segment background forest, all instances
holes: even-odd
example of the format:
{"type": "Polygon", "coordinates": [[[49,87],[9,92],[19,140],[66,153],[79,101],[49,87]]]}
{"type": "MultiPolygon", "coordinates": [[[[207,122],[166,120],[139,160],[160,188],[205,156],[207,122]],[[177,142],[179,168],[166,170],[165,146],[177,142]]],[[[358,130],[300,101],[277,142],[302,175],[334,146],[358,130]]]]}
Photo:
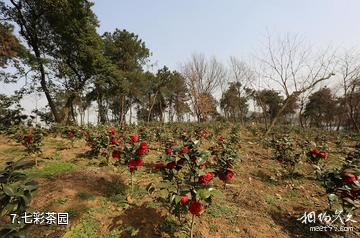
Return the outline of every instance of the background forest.
{"type": "Polygon", "coordinates": [[[14,95],[0,95],[0,114],[1,128],[22,122],[39,123],[38,117],[44,123],[78,124],[83,125],[89,123],[89,108],[94,106],[98,123],[125,123],[158,121],[162,122],[185,121],[206,121],[261,122],[270,130],[276,123],[295,124],[304,127],[315,127],[333,130],[345,129],[360,132],[360,54],[354,49],[349,50],[315,49],[300,36],[291,34],[275,36],[268,33],[260,52],[248,62],[233,56],[225,64],[215,57],[207,57],[203,54],[194,54],[176,69],[164,66],[155,71],[150,60],[152,52],[147,46],[146,42],[135,33],[120,29],[100,35],[97,31],[100,23],[92,10],[93,2],[82,0],[67,1],[63,0],[19,1],[0,1],[1,14],[0,31],[0,78],[2,85],[25,81],[22,87],[17,89],[14,95]],[[48,103],[45,108],[34,107],[31,115],[24,115],[20,101],[26,95],[39,94],[48,103]]]}

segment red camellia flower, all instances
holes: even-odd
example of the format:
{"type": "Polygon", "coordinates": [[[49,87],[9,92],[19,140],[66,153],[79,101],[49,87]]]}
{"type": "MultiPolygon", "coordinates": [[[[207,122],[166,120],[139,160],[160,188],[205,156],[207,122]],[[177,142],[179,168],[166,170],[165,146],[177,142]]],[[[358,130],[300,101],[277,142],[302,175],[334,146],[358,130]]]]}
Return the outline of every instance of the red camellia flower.
{"type": "Polygon", "coordinates": [[[189,152],[189,147],[187,146],[185,146],[183,147],[181,152],[184,154],[185,154],[189,152]]]}
{"type": "Polygon", "coordinates": [[[140,155],[144,155],[146,153],[146,149],[139,148],[137,151],[137,154],[140,155]]]}
{"type": "Polygon", "coordinates": [[[139,140],[139,139],[138,135],[134,135],[130,136],[130,138],[133,143],[137,143],[139,140]]]}
{"type": "Polygon", "coordinates": [[[144,155],[147,151],[147,144],[144,142],[143,141],[140,145],[139,149],[137,150],[137,154],[140,155],[144,155]]]}
{"type": "Polygon", "coordinates": [[[196,158],[197,160],[196,156],[192,156],[191,159],[192,162],[195,163],[196,163],[196,158]]]}
{"type": "Polygon", "coordinates": [[[181,158],[181,159],[177,161],[177,165],[182,166],[187,160],[185,158],[181,158]]]}
{"type": "Polygon", "coordinates": [[[72,131],[68,130],[67,133],[67,135],[69,138],[73,138],[74,137],[74,133],[72,131]]]}
{"type": "Polygon", "coordinates": [[[350,173],[345,173],[347,174],[344,174],[342,178],[344,183],[350,185],[352,184],[357,180],[357,176],[350,173]]]}
{"type": "Polygon", "coordinates": [[[224,150],[224,146],[223,145],[219,145],[218,147],[217,145],[217,150],[221,151],[224,150]]]}
{"type": "Polygon", "coordinates": [[[190,203],[188,208],[191,214],[196,215],[201,215],[202,211],[203,213],[203,208],[202,204],[199,201],[193,200],[192,199],[191,203],[190,203]]]}
{"type": "Polygon", "coordinates": [[[180,204],[181,203],[183,205],[185,205],[188,200],[188,196],[186,195],[185,195],[181,196],[180,204]]]}
{"type": "Polygon", "coordinates": [[[360,189],[358,189],[352,188],[350,192],[352,196],[356,197],[359,196],[360,196],[360,189]]]}
{"type": "Polygon", "coordinates": [[[137,165],[137,163],[135,159],[131,159],[128,164],[128,166],[131,170],[136,169],[137,165]]]}
{"type": "Polygon", "coordinates": [[[115,158],[120,158],[121,156],[120,152],[118,151],[113,151],[112,153],[112,157],[115,158]]]}
{"type": "Polygon", "coordinates": [[[310,152],[314,155],[317,155],[321,152],[317,149],[315,149],[310,152]]]}
{"type": "Polygon", "coordinates": [[[321,151],[321,153],[320,151],[318,155],[321,157],[319,158],[326,159],[328,157],[328,153],[324,151],[321,151]]]}
{"type": "Polygon", "coordinates": [[[119,143],[119,139],[115,137],[111,138],[111,144],[115,144],[118,145],[119,143]]]}
{"type": "Polygon", "coordinates": [[[33,138],[32,135],[25,135],[23,138],[23,140],[27,142],[31,142],[33,138]]]}
{"type": "Polygon", "coordinates": [[[128,167],[132,170],[137,169],[137,167],[143,165],[143,160],[139,158],[140,159],[131,159],[128,164],[128,167]]]}
{"type": "Polygon", "coordinates": [[[141,142],[140,146],[140,150],[141,149],[147,150],[147,144],[145,142],[141,142]]]}
{"type": "Polygon", "coordinates": [[[173,154],[173,150],[169,148],[170,149],[166,149],[165,153],[168,155],[172,155],[173,154]]]}
{"type": "Polygon", "coordinates": [[[203,130],[201,133],[202,137],[207,138],[209,136],[209,132],[207,130],[203,130]]]}
{"type": "Polygon", "coordinates": [[[230,181],[234,176],[234,175],[233,171],[232,171],[228,169],[224,172],[226,173],[222,173],[219,175],[219,179],[226,183],[230,181]]]}
{"type": "Polygon", "coordinates": [[[138,166],[142,166],[143,164],[143,159],[139,158],[134,160],[136,160],[136,165],[138,166]]]}
{"type": "Polygon", "coordinates": [[[89,132],[87,131],[86,130],[83,134],[84,138],[85,137],[89,136],[89,132]]]}
{"type": "Polygon", "coordinates": [[[158,170],[164,167],[164,164],[161,162],[156,162],[158,163],[154,164],[154,168],[158,170]]]}
{"type": "Polygon", "coordinates": [[[111,129],[108,129],[108,132],[111,134],[115,134],[116,132],[117,131],[113,128],[109,128],[111,129]]]}
{"type": "Polygon", "coordinates": [[[170,170],[171,170],[175,167],[176,163],[176,161],[172,161],[168,163],[167,162],[166,168],[170,170]]]}
{"type": "Polygon", "coordinates": [[[199,177],[199,180],[198,180],[200,184],[206,185],[207,184],[212,180],[213,176],[214,176],[212,172],[208,172],[204,175],[199,177]]]}
{"type": "Polygon", "coordinates": [[[218,137],[218,141],[224,141],[224,137],[225,136],[221,135],[218,137]]]}

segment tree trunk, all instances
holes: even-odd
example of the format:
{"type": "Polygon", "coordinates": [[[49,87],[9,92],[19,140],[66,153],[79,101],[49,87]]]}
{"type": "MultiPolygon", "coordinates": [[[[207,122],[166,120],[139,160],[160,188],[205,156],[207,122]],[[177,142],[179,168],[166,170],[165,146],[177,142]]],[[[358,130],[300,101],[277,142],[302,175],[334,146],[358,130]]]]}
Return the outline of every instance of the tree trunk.
{"type": "Polygon", "coordinates": [[[304,103],[302,99],[301,103],[298,116],[300,126],[303,128],[304,128],[303,117],[303,115],[304,103]]]}
{"type": "Polygon", "coordinates": [[[130,107],[129,106],[130,113],[129,124],[133,123],[132,122],[132,98],[131,97],[129,98],[130,102],[129,101],[130,107]]]}
{"type": "Polygon", "coordinates": [[[285,102],[272,120],[265,134],[266,137],[275,125],[277,121],[288,105],[291,100],[291,96],[292,97],[296,96],[293,94],[289,96],[285,101],[285,102]]]}
{"type": "MultiPolygon", "coordinates": [[[[354,117],[354,107],[352,101],[352,97],[351,95],[349,102],[349,116],[351,121],[353,125],[353,128],[357,131],[355,132],[360,132],[360,128],[357,122],[354,117]]],[[[352,93],[355,91],[353,88],[352,93]]]]}
{"type": "Polygon", "coordinates": [[[123,95],[121,96],[120,97],[120,111],[119,109],[120,115],[120,123],[122,126],[125,122],[125,103],[126,97],[127,96],[123,95]]]}
{"type": "Polygon", "coordinates": [[[40,77],[40,81],[41,87],[44,92],[49,105],[51,111],[54,117],[55,122],[60,123],[61,123],[61,118],[54,102],[52,98],[49,90],[47,84],[46,79],[46,75],[44,67],[42,63],[41,56],[39,51],[35,46],[34,52],[35,50],[35,55],[37,59],[37,63],[39,64],[40,77]]]}
{"type": "Polygon", "coordinates": [[[38,37],[35,25],[29,26],[25,20],[21,10],[22,7],[20,3],[17,4],[15,1],[11,0],[11,3],[15,6],[16,10],[16,14],[18,15],[19,19],[20,33],[24,36],[28,43],[32,48],[34,52],[38,66],[38,69],[40,73],[40,83],[42,90],[43,90],[49,105],[51,112],[54,117],[55,122],[61,122],[61,118],[59,113],[56,107],[56,105],[51,96],[46,80],[46,75],[42,58],[41,57],[41,53],[39,48],[38,37]]]}
{"type": "Polygon", "coordinates": [[[164,122],[164,117],[163,113],[164,115],[163,110],[161,103],[161,101],[159,107],[160,105],[160,122],[164,123],[162,122],[164,122]]]}
{"type": "Polygon", "coordinates": [[[75,125],[79,124],[77,123],[76,114],[76,110],[75,110],[73,102],[72,101],[71,108],[71,113],[72,121],[75,125]]]}
{"type": "Polygon", "coordinates": [[[71,121],[73,118],[74,120],[74,115],[70,115],[73,114],[74,114],[73,109],[73,102],[75,99],[75,95],[70,95],[67,100],[63,109],[63,115],[61,121],[61,123],[68,124],[66,125],[72,124],[71,121]]]}
{"type": "Polygon", "coordinates": [[[107,122],[106,111],[103,100],[103,94],[100,89],[99,91],[98,89],[98,96],[97,100],[98,106],[98,122],[101,124],[105,124],[107,122]]]}
{"type": "MultiPolygon", "coordinates": [[[[157,95],[158,95],[158,91],[157,91],[154,97],[154,99],[151,105],[149,110],[148,115],[147,121],[150,122],[150,118],[152,110],[155,104],[157,95]]],[[[151,100],[151,97],[150,98],[151,100]]]]}
{"type": "Polygon", "coordinates": [[[169,102],[169,106],[168,117],[168,121],[170,122],[174,121],[172,119],[172,104],[170,99],[169,102]]]}
{"type": "Polygon", "coordinates": [[[80,125],[83,126],[84,125],[84,121],[85,111],[81,106],[80,108],[80,114],[79,112],[80,116],[80,125]]]}

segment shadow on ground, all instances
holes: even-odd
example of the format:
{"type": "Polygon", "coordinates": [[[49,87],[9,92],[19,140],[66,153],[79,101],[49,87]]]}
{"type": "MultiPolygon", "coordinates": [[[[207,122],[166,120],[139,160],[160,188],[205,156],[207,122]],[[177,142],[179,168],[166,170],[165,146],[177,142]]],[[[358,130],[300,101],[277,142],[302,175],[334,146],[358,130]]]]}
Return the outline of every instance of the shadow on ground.
{"type": "Polygon", "coordinates": [[[107,229],[111,230],[115,229],[121,226],[123,231],[120,237],[123,238],[137,237],[146,238],[155,238],[162,237],[175,238],[174,234],[162,234],[161,230],[160,228],[165,219],[165,217],[161,215],[160,211],[142,204],[141,206],[137,206],[127,209],[124,214],[120,216],[114,217],[111,223],[107,229]],[[139,230],[135,236],[131,236],[131,228],[139,230]]]}
{"type": "MultiPolygon", "coordinates": [[[[323,238],[334,237],[329,233],[331,232],[320,232],[310,231],[310,227],[319,225],[321,224],[315,224],[313,223],[309,224],[304,224],[299,220],[298,220],[303,214],[298,216],[296,215],[290,215],[290,214],[279,211],[271,211],[271,216],[274,221],[277,225],[281,226],[283,231],[287,233],[290,237],[297,238],[323,238]]],[[[316,211],[315,214],[320,214],[321,211],[316,211]]]]}

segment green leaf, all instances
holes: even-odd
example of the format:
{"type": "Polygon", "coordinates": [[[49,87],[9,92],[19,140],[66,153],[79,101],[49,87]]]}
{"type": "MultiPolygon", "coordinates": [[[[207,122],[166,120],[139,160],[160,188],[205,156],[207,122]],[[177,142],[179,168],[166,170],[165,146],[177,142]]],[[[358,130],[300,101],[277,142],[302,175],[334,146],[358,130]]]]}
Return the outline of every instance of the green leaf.
{"type": "Polygon", "coordinates": [[[173,203],[174,199],[175,201],[176,196],[177,195],[173,194],[170,199],[170,203],[173,203]]]}
{"type": "Polygon", "coordinates": [[[220,191],[216,189],[212,189],[210,192],[212,196],[219,198],[224,197],[224,194],[220,191]]]}
{"type": "Polygon", "coordinates": [[[14,189],[7,185],[3,185],[3,190],[6,195],[11,196],[9,197],[15,196],[15,192],[14,189]]]}
{"type": "Polygon", "coordinates": [[[161,191],[160,189],[159,195],[160,197],[166,199],[167,198],[169,194],[168,190],[164,189],[162,189],[161,191]]]}
{"type": "Polygon", "coordinates": [[[156,188],[154,183],[151,183],[146,186],[146,191],[150,194],[152,194],[155,190],[156,188]]]}
{"type": "Polygon", "coordinates": [[[175,203],[178,204],[180,202],[181,198],[181,196],[177,195],[175,197],[175,203]]]}
{"type": "Polygon", "coordinates": [[[137,228],[131,228],[130,231],[130,236],[132,237],[136,236],[139,232],[139,229],[137,228]]]}
{"type": "Polygon", "coordinates": [[[18,209],[18,204],[16,203],[9,203],[5,208],[6,211],[7,209],[8,213],[12,213],[12,212],[16,211],[17,207],[18,209]]]}
{"type": "Polygon", "coordinates": [[[206,189],[199,189],[197,192],[197,197],[200,199],[204,200],[210,197],[211,195],[210,191],[206,189]]]}
{"type": "Polygon", "coordinates": [[[28,205],[30,203],[31,197],[31,196],[22,195],[20,196],[23,200],[25,205],[28,205]]]}
{"type": "Polygon", "coordinates": [[[331,202],[332,200],[332,202],[337,200],[337,196],[334,194],[328,194],[328,197],[331,202]]]}
{"type": "Polygon", "coordinates": [[[201,176],[205,175],[205,171],[203,170],[199,170],[198,173],[199,176],[201,176]]]}
{"type": "Polygon", "coordinates": [[[16,162],[15,163],[14,167],[15,171],[17,169],[22,169],[29,168],[35,165],[35,162],[32,160],[26,160],[22,159],[16,162]]]}

